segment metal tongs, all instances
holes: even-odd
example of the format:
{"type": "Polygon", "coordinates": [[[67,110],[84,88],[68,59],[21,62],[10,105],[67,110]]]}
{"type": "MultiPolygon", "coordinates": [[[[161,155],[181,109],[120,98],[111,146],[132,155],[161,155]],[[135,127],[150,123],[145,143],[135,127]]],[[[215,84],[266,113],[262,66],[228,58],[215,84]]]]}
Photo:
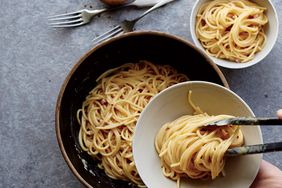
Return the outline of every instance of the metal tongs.
{"type": "MultiPolygon", "coordinates": [[[[256,118],[250,117],[246,118],[242,117],[237,117],[233,118],[230,118],[218,121],[216,121],[205,126],[216,126],[235,125],[250,126],[259,125],[263,126],[268,125],[282,125],[282,119],[272,118],[256,118]]],[[[254,154],[271,152],[282,151],[282,142],[275,142],[273,143],[268,143],[255,145],[251,145],[239,147],[232,148],[227,150],[227,151],[224,156],[235,156],[249,154],[254,154]]]]}

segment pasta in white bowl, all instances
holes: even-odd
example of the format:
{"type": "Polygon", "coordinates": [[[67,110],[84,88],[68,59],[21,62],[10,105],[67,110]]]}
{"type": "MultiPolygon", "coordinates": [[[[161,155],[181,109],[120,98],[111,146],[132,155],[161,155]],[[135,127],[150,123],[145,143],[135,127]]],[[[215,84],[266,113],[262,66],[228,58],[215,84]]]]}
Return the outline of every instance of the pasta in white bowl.
{"type": "Polygon", "coordinates": [[[251,66],[259,62],[266,57],[273,47],[276,41],[278,34],[279,23],[276,11],[270,0],[263,1],[255,0],[197,0],[194,5],[190,19],[190,29],[193,40],[197,47],[201,48],[204,51],[213,59],[216,64],[223,67],[237,69],[251,66]]]}
{"type": "Polygon", "coordinates": [[[259,127],[241,127],[240,129],[230,127],[222,131],[230,132],[230,137],[223,139],[214,138],[216,132],[202,133],[203,130],[199,129],[199,123],[211,120],[214,118],[223,118],[222,114],[236,116],[254,116],[253,112],[241,98],[231,91],[223,87],[212,83],[199,81],[188,81],[170,87],[158,94],[148,105],[141,114],[137,122],[137,125],[133,139],[133,155],[136,166],[140,176],[147,187],[152,188],[156,187],[169,188],[173,187],[188,188],[205,187],[220,188],[229,187],[233,188],[244,187],[249,187],[257,174],[262,155],[242,156],[221,160],[226,148],[243,144],[255,144],[262,143],[262,139],[261,132],[259,127]],[[209,146],[216,147],[220,147],[222,152],[217,154],[214,159],[209,160],[209,157],[213,158],[213,154],[205,154],[197,160],[194,156],[195,152],[205,153],[204,148],[197,146],[203,142],[197,137],[204,137],[210,137],[205,139],[208,143],[210,139],[222,141],[203,146],[208,150],[209,146]],[[198,105],[205,114],[193,115],[198,105]],[[186,99],[190,89],[192,92],[191,100],[193,105],[186,99]],[[193,148],[186,149],[187,142],[194,143],[193,148]],[[181,137],[189,135],[189,139],[181,139],[181,137]],[[185,127],[186,122],[190,122],[191,126],[185,127]],[[194,161],[192,165],[188,161],[194,161]],[[199,142],[193,142],[198,139],[199,142]]]}

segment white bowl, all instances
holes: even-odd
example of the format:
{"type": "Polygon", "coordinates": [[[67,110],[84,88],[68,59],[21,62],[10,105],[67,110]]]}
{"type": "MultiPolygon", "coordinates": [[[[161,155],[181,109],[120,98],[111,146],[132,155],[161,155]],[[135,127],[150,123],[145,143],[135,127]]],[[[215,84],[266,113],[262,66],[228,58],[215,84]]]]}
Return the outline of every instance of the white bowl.
{"type": "MultiPolygon", "coordinates": [[[[279,25],[278,16],[274,6],[273,5],[271,1],[272,0],[251,0],[261,6],[268,8],[266,14],[269,20],[268,24],[266,26],[265,31],[267,38],[266,44],[265,45],[261,51],[255,54],[255,57],[251,60],[245,63],[238,63],[213,57],[210,56],[215,63],[220,66],[228,68],[235,69],[245,68],[253,65],[256,64],[266,57],[270,52],[276,42],[278,35],[279,25]]],[[[201,50],[206,51],[205,50],[201,44],[196,36],[195,28],[196,20],[196,16],[199,9],[202,4],[211,0],[197,0],[194,5],[192,9],[192,11],[190,19],[190,30],[193,41],[197,47],[199,47],[201,50]]],[[[267,63],[271,63],[269,62],[264,62],[267,63]]]]}
{"type": "MultiPolygon", "coordinates": [[[[204,111],[211,115],[226,114],[237,116],[255,116],[249,107],[238,95],[226,88],[213,83],[200,81],[188,81],[169,87],[154,97],[152,101],[148,104],[141,114],[138,120],[133,140],[133,154],[135,163],[140,176],[148,188],[176,188],[176,182],[165,177],[162,172],[160,164],[160,160],[154,146],[155,136],[164,123],[171,121],[185,114],[192,114],[193,110],[188,103],[187,98],[188,91],[192,89],[192,101],[204,111]]],[[[249,187],[257,174],[262,157],[262,154],[250,155],[236,157],[227,159],[225,168],[226,176],[222,177],[218,177],[212,181],[192,180],[181,178],[181,188],[194,188],[198,187],[221,188],[244,188],[249,187]]],[[[262,143],[262,138],[261,131],[259,126],[246,126],[242,128],[246,145],[262,143]]]]}

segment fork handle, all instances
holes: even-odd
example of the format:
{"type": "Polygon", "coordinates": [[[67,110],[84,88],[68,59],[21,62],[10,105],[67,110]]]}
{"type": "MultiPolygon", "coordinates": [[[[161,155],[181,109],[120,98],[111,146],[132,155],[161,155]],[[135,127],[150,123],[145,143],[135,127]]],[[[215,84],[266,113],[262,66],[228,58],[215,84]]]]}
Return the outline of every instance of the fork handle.
{"type": "Polygon", "coordinates": [[[142,18],[149,13],[154,10],[164,5],[173,1],[175,0],[164,0],[160,1],[160,2],[156,4],[152,7],[139,16],[133,20],[131,21],[137,21],[142,18]]]}
{"type": "Polygon", "coordinates": [[[85,11],[89,13],[91,16],[92,17],[99,14],[107,11],[111,11],[119,9],[130,6],[134,6],[134,4],[132,3],[128,3],[123,5],[107,8],[106,8],[91,10],[85,9],[85,11]]]}
{"type": "Polygon", "coordinates": [[[98,9],[92,10],[84,9],[85,11],[91,15],[91,17],[92,17],[101,13],[106,12],[104,11],[108,11],[111,9],[104,8],[102,9],[98,9]]]}
{"type": "Polygon", "coordinates": [[[92,10],[85,9],[85,11],[87,11],[91,16],[91,17],[104,12],[108,11],[112,11],[123,8],[131,6],[143,7],[147,6],[151,6],[155,3],[153,2],[144,2],[144,5],[136,2],[134,1],[132,2],[126,3],[122,5],[116,6],[113,7],[100,9],[92,10]]]}

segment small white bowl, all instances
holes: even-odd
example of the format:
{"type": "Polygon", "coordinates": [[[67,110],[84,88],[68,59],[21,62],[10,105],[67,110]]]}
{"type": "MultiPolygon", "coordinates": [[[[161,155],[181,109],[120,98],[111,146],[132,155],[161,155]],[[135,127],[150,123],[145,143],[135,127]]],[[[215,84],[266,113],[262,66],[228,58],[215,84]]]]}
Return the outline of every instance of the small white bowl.
{"type": "MultiPolygon", "coordinates": [[[[261,51],[255,54],[255,57],[251,60],[245,63],[238,63],[226,60],[213,57],[210,56],[215,63],[220,66],[227,68],[236,69],[245,68],[253,65],[256,64],[266,57],[270,52],[276,42],[278,35],[279,25],[278,16],[274,6],[273,5],[271,1],[272,0],[252,0],[252,2],[254,2],[261,6],[266,7],[267,9],[266,14],[269,20],[268,24],[266,26],[265,31],[267,38],[267,40],[265,45],[261,51]]],[[[192,11],[190,19],[190,30],[193,41],[197,47],[199,47],[201,50],[206,51],[205,50],[201,44],[196,36],[195,28],[196,20],[196,16],[199,9],[202,4],[211,0],[197,0],[194,5],[192,9],[192,11]]]]}
{"type": "MultiPolygon", "coordinates": [[[[133,140],[133,154],[135,163],[140,176],[145,184],[149,188],[172,188],[176,187],[176,182],[167,178],[163,175],[158,154],[155,149],[154,144],[155,136],[164,123],[169,122],[185,114],[192,114],[193,110],[188,103],[187,99],[188,91],[192,89],[192,101],[204,111],[211,115],[226,114],[237,116],[255,116],[249,107],[238,95],[226,88],[213,83],[200,81],[188,81],[169,87],[154,97],[152,101],[148,104],[139,117],[133,140]]],[[[253,181],[257,174],[262,157],[262,154],[256,155],[247,155],[227,159],[225,168],[226,176],[222,177],[218,177],[214,180],[210,181],[195,180],[181,179],[181,188],[194,188],[198,187],[221,188],[227,188],[249,187],[253,181]]],[[[259,126],[244,126],[242,129],[246,145],[262,143],[262,138],[261,131],[259,126]]]]}

